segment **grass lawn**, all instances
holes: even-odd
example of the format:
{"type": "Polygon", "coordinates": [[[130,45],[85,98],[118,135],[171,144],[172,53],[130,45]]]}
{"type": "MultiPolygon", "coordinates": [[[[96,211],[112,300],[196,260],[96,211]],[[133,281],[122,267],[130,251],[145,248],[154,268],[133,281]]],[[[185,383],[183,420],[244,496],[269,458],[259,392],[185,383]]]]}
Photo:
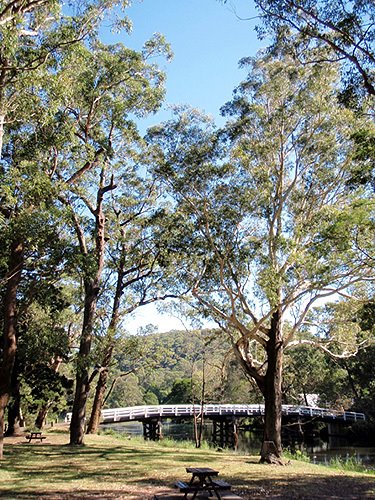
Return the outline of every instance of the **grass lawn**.
{"type": "Polygon", "coordinates": [[[375,498],[375,475],[343,471],[292,460],[289,465],[282,467],[258,464],[259,457],[205,449],[179,448],[174,445],[167,446],[160,443],[145,442],[138,439],[127,439],[104,435],[86,436],[84,447],[72,447],[66,444],[68,440],[68,432],[55,430],[46,433],[47,439],[42,443],[36,442],[28,444],[23,436],[16,438],[5,438],[5,459],[0,462],[0,498],[12,499],[102,499],[151,499],[155,493],[172,490],[175,480],[187,480],[188,476],[185,470],[186,466],[198,466],[211,467],[219,470],[221,478],[232,484],[233,491],[246,499],[261,498],[289,499],[342,498],[375,498]]]}

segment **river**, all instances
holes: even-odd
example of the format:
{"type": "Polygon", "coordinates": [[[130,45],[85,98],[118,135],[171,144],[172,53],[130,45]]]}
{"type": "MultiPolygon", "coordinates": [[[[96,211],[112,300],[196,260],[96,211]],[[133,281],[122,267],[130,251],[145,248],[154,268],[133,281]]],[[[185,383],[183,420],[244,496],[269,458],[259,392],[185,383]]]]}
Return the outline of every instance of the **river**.
{"type": "MultiPolygon", "coordinates": [[[[309,456],[312,463],[328,465],[332,459],[339,459],[343,461],[352,460],[362,464],[368,468],[375,469],[375,447],[370,447],[349,445],[345,438],[329,437],[327,441],[316,439],[305,443],[297,442],[285,442],[283,447],[293,451],[298,450],[309,456]]],[[[176,440],[194,440],[194,435],[193,424],[183,423],[173,423],[168,420],[163,422],[163,436],[176,440]]],[[[238,453],[258,454],[261,446],[261,433],[240,430],[238,442],[238,453]]],[[[102,429],[111,429],[128,436],[141,436],[143,433],[143,427],[141,422],[127,422],[125,423],[120,423],[101,425],[102,429]]],[[[212,425],[206,422],[204,432],[204,437],[210,438],[212,431],[212,425]]]]}

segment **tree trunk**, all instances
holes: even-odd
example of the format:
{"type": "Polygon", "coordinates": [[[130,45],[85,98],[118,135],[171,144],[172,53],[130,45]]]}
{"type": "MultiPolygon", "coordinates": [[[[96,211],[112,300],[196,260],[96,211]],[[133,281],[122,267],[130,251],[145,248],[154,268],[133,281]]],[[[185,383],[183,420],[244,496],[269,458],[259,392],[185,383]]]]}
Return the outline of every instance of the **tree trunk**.
{"type": "Polygon", "coordinates": [[[21,434],[21,429],[24,425],[24,421],[22,416],[20,404],[20,393],[12,395],[11,403],[8,406],[8,416],[7,420],[8,424],[6,432],[3,434],[6,436],[16,436],[21,434]]]}
{"type": "Polygon", "coordinates": [[[120,303],[123,292],[123,285],[125,262],[125,255],[126,251],[124,247],[123,247],[121,256],[118,262],[117,278],[116,289],[113,303],[111,319],[107,333],[107,346],[102,361],[92,409],[87,431],[88,434],[93,434],[97,432],[101,418],[101,411],[104,404],[104,399],[109,373],[109,369],[112,358],[115,340],[114,338],[120,315],[120,303]]]}
{"type": "Polygon", "coordinates": [[[0,161],[2,157],[3,142],[4,130],[5,116],[2,112],[0,115],[0,161]]]}
{"type": "Polygon", "coordinates": [[[204,423],[204,413],[205,391],[205,353],[203,353],[202,368],[202,389],[201,394],[200,415],[200,419],[198,437],[198,446],[195,446],[199,448],[201,447],[203,431],[204,423]]]}
{"type": "Polygon", "coordinates": [[[198,419],[200,418],[200,414],[197,415],[195,412],[195,406],[194,409],[194,436],[195,440],[196,448],[199,448],[200,447],[198,435],[198,419]]]}
{"type": "MultiPolygon", "coordinates": [[[[116,188],[113,182],[113,175],[109,184],[105,187],[105,174],[106,166],[104,165],[101,171],[100,178],[100,183],[97,193],[97,202],[95,212],[95,230],[96,234],[95,243],[96,265],[97,266],[95,274],[91,279],[88,277],[84,280],[85,292],[84,314],[80,346],[77,365],[76,386],[70,429],[70,445],[82,445],[85,432],[86,404],[90,388],[90,384],[98,369],[89,378],[90,356],[91,346],[97,302],[100,289],[100,281],[104,265],[105,245],[105,216],[103,212],[103,199],[105,193],[116,188]]],[[[74,216],[77,234],[82,254],[87,257],[88,253],[83,230],[80,226],[76,216],[74,216]]],[[[68,182],[73,184],[78,177],[74,176],[68,182]]],[[[91,266],[90,262],[88,262],[88,269],[84,270],[88,273],[91,266]]],[[[104,151],[100,150],[97,154],[97,158],[104,151]]],[[[91,162],[91,167],[95,164],[91,162]]]]}
{"type": "Polygon", "coordinates": [[[102,410],[109,372],[108,367],[107,367],[100,372],[96,388],[94,400],[90,418],[87,428],[87,434],[93,434],[97,433],[98,429],[101,419],[101,410],[102,410]]]}
{"type": "Polygon", "coordinates": [[[239,360],[244,371],[248,375],[255,381],[264,398],[265,407],[263,443],[261,450],[261,462],[265,462],[278,464],[282,464],[280,458],[282,453],[281,434],[282,408],[282,379],[283,357],[284,346],[283,348],[282,315],[278,309],[271,317],[271,325],[267,332],[268,336],[265,349],[267,354],[267,369],[264,375],[254,366],[252,357],[248,353],[249,346],[248,339],[243,339],[233,346],[235,354],[239,360]]]}
{"type": "Polygon", "coordinates": [[[38,414],[35,421],[35,427],[39,429],[41,429],[44,427],[48,413],[49,409],[50,408],[52,403],[48,402],[49,403],[46,403],[39,409],[38,414]]]}
{"type": "Polygon", "coordinates": [[[5,414],[5,410],[9,400],[11,390],[12,374],[15,361],[16,349],[17,344],[16,335],[17,299],[17,292],[22,273],[24,258],[24,247],[22,242],[16,241],[11,245],[7,278],[4,300],[4,311],[3,322],[4,326],[3,335],[3,349],[0,367],[0,459],[3,458],[4,418],[5,414]]]}
{"type": "Polygon", "coordinates": [[[282,452],[281,434],[282,412],[282,372],[283,354],[282,331],[282,324],[279,312],[277,310],[272,317],[267,344],[267,371],[265,375],[263,393],[265,401],[264,431],[262,448],[261,453],[261,462],[276,463],[281,463],[280,459],[282,452]]]}
{"type": "Polygon", "coordinates": [[[88,373],[87,369],[82,369],[82,367],[76,377],[76,387],[70,429],[70,445],[82,445],[85,431],[86,408],[86,404],[89,391],[88,377],[88,373]]]}
{"type": "Polygon", "coordinates": [[[21,409],[21,400],[19,378],[19,364],[16,356],[11,379],[11,398],[8,403],[8,419],[7,417],[8,425],[4,436],[14,436],[20,434],[20,428],[23,427],[23,421],[21,409]]]}
{"type": "Polygon", "coordinates": [[[83,325],[77,364],[76,387],[70,427],[70,445],[82,445],[85,432],[86,404],[90,388],[89,371],[89,356],[91,348],[92,335],[97,301],[99,289],[97,285],[90,283],[85,283],[85,301],[83,325]]]}

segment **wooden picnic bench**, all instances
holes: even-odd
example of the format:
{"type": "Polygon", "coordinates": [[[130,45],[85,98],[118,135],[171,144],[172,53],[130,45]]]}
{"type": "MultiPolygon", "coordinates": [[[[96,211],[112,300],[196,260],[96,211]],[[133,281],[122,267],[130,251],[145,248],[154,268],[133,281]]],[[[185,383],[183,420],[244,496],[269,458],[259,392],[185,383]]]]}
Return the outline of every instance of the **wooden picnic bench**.
{"type": "Polygon", "coordinates": [[[35,440],[39,439],[41,443],[45,438],[46,440],[46,436],[42,436],[42,432],[40,431],[30,431],[30,433],[25,436],[29,443],[33,440],[35,440]]]}
{"type": "Polygon", "coordinates": [[[218,471],[210,468],[203,468],[189,467],[185,470],[193,475],[192,476],[189,482],[178,481],[174,484],[179,489],[181,493],[184,493],[184,498],[187,498],[188,493],[193,493],[192,500],[200,493],[208,492],[210,494],[214,493],[219,500],[221,499],[220,492],[231,490],[231,485],[223,480],[217,479],[218,471]]]}

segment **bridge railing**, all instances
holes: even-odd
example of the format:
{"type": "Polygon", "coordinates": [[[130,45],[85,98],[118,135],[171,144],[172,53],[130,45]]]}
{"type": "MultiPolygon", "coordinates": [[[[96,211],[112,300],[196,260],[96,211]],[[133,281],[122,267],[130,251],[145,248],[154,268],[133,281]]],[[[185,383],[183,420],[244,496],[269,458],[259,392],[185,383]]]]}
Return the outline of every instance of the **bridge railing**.
{"type": "MultiPolygon", "coordinates": [[[[201,411],[201,405],[188,404],[186,405],[167,405],[137,406],[122,408],[106,409],[102,410],[102,423],[113,422],[142,420],[154,417],[168,418],[199,415],[201,411]]],[[[317,418],[345,421],[352,421],[365,420],[365,416],[363,413],[339,411],[316,407],[312,407],[296,405],[282,405],[282,412],[284,416],[293,416],[317,418]]],[[[264,405],[260,404],[247,405],[233,404],[207,404],[203,406],[204,415],[209,416],[231,415],[244,417],[247,416],[259,416],[264,415],[264,405]]],[[[65,421],[70,422],[72,413],[67,413],[65,421]]]]}
{"type": "Polygon", "coordinates": [[[294,415],[327,418],[334,420],[335,419],[342,421],[364,421],[366,418],[364,413],[344,411],[335,410],[323,408],[316,407],[288,405],[283,405],[283,415],[294,415]]]}
{"type": "MultiPolygon", "coordinates": [[[[167,405],[143,406],[124,408],[108,409],[102,410],[103,421],[110,420],[115,422],[126,419],[131,420],[147,419],[153,417],[178,417],[199,415],[202,409],[200,405],[188,404],[190,405],[167,405]]],[[[208,416],[213,415],[226,415],[230,414],[237,415],[264,415],[264,405],[242,405],[220,404],[205,404],[203,408],[204,415],[208,416]]]]}

